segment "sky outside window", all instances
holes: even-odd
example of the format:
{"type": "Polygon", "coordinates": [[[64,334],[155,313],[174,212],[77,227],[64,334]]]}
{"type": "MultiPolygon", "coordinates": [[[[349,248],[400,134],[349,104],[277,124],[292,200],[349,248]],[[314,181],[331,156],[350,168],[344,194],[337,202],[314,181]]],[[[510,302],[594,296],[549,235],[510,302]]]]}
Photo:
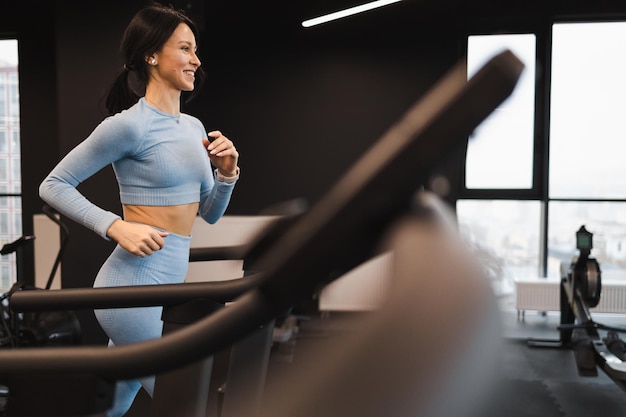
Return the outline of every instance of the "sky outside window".
{"type": "Polygon", "coordinates": [[[550,198],[626,198],[626,22],[603,22],[599,23],[577,23],[557,24],[553,26],[552,76],[551,88],[550,161],[550,198]]]}
{"type": "Polygon", "coordinates": [[[534,128],[535,72],[536,38],[534,34],[508,34],[506,35],[477,35],[468,37],[467,71],[469,79],[489,59],[506,48],[510,50],[524,63],[525,68],[512,95],[495,110],[475,131],[470,137],[466,163],[466,187],[470,189],[528,189],[532,187],[534,128]]]}

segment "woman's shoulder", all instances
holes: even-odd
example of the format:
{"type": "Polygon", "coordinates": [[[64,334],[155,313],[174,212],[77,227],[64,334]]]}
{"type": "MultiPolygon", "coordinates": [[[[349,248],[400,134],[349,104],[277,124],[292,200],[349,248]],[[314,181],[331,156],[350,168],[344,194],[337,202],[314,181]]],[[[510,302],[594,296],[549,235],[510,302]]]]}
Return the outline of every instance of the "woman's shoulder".
{"type": "Polygon", "coordinates": [[[118,118],[122,123],[127,122],[135,122],[135,124],[137,120],[141,120],[152,117],[153,113],[149,107],[145,104],[145,100],[141,97],[135,104],[128,108],[112,116],[118,118]]]}
{"type": "Polygon", "coordinates": [[[103,120],[102,125],[106,126],[109,129],[113,129],[119,132],[123,132],[129,135],[139,135],[145,128],[147,124],[146,122],[149,118],[150,114],[143,109],[139,102],[127,109],[113,115],[109,116],[103,120]]]}
{"type": "Polygon", "coordinates": [[[200,129],[205,132],[205,128],[203,122],[197,117],[187,113],[181,113],[181,120],[185,123],[195,128],[200,129]]]}
{"type": "Polygon", "coordinates": [[[182,118],[188,121],[189,123],[193,123],[202,125],[202,121],[197,117],[188,113],[181,113],[181,118],[182,118]]]}

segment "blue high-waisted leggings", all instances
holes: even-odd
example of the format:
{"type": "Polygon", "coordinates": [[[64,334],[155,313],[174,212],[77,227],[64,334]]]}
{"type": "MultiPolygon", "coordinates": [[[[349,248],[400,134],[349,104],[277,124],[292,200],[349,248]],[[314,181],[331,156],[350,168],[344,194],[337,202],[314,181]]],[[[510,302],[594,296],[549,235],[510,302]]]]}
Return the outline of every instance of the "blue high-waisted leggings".
{"type": "MultiPolygon", "coordinates": [[[[144,258],[133,255],[118,245],[102,266],[94,282],[94,287],[109,287],[133,285],[145,285],[179,283],[184,282],[188,268],[190,243],[191,237],[179,235],[170,232],[165,238],[165,244],[162,249],[144,258]]],[[[95,315],[99,323],[109,338],[109,346],[128,344],[155,338],[161,337],[163,328],[161,316],[162,307],[127,308],[95,310],[95,315]]],[[[151,397],[153,394],[155,377],[151,376],[135,380],[117,381],[115,393],[114,404],[107,417],[122,417],[129,409],[142,385],[151,397]]]]}

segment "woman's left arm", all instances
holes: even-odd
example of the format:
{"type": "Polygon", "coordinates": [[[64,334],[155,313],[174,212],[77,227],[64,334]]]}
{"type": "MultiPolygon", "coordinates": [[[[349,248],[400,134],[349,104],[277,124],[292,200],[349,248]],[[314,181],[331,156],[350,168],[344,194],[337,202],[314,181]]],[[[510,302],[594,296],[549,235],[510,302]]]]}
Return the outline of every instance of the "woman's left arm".
{"type": "Polygon", "coordinates": [[[229,203],[235,184],[239,177],[238,159],[239,155],[233,143],[218,131],[208,132],[208,136],[214,139],[210,142],[205,138],[202,139],[204,146],[207,150],[207,154],[212,164],[215,168],[215,175],[213,178],[213,186],[209,189],[202,192],[200,199],[200,204],[199,213],[202,218],[209,223],[214,224],[223,216],[229,203]]]}
{"type": "Polygon", "coordinates": [[[219,131],[208,132],[208,136],[213,140],[203,139],[203,143],[207,150],[208,155],[212,164],[218,169],[218,173],[225,178],[236,177],[239,171],[238,164],[239,153],[231,140],[230,140],[219,131]]]}

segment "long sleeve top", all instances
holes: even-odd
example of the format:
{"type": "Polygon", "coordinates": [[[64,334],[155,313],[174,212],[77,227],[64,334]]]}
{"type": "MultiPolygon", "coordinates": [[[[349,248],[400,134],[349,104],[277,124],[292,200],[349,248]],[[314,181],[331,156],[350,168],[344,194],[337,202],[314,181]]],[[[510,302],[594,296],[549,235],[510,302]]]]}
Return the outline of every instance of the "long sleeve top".
{"type": "Polygon", "coordinates": [[[200,202],[199,214],[206,222],[215,223],[223,215],[229,203],[235,183],[226,183],[217,179],[217,170],[213,170],[201,139],[207,137],[203,124],[196,118],[187,114],[171,115],[153,108],[142,97],[134,106],[103,120],[86,139],[69,152],[42,182],[39,188],[40,197],[62,214],[95,232],[105,239],[108,228],[120,216],[95,205],[76,189],[78,185],[108,165],[112,165],[119,187],[120,200],[122,204],[162,206],[200,202]]]}

